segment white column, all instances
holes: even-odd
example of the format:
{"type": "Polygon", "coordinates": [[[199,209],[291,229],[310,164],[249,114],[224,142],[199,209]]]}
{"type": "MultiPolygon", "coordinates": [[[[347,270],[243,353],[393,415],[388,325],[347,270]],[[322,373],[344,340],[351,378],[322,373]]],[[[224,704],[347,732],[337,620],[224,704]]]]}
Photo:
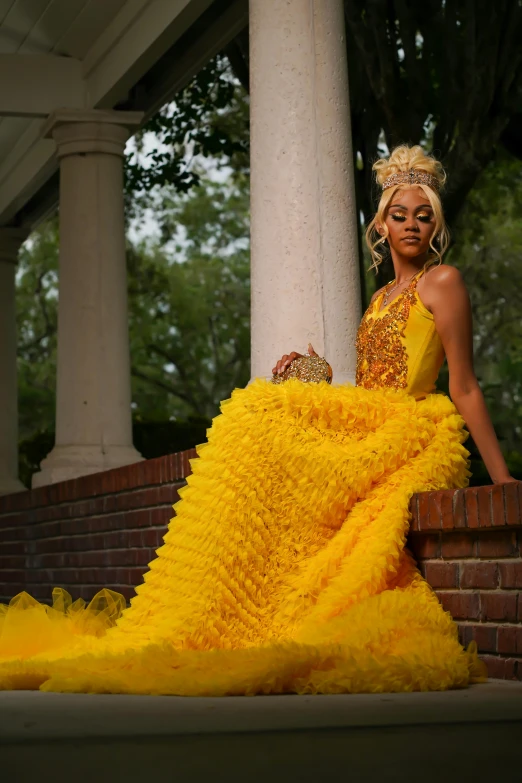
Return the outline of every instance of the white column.
{"type": "Polygon", "coordinates": [[[251,150],[252,326],[252,377],[271,377],[271,369],[282,353],[305,352],[308,342],[333,365],[335,383],[355,382],[355,338],[360,316],[360,295],[355,198],[352,155],[343,0],[250,0],[251,150]]]}
{"type": "Polygon", "coordinates": [[[0,227],[0,495],[8,494],[21,491],[25,488],[18,478],[18,401],[17,378],[17,339],[15,289],[15,274],[19,248],[27,235],[27,231],[16,228],[0,227]]]}
{"type": "Polygon", "coordinates": [[[136,462],[142,458],[132,444],[130,376],[122,165],[124,145],[131,132],[142,119],[141,113],[94,110],[90,111],[60,110],[49,118],[44,134],[55,138],[60,165],[60,238],[56,427],[56,445],[41,465],[41,472],[33,476],[33,486],[39,486],[136,462]]]}

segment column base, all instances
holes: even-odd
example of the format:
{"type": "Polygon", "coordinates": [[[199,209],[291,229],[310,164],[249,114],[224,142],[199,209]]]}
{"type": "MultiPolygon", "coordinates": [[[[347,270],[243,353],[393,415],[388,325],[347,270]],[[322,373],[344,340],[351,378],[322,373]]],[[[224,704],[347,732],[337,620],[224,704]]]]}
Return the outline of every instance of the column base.
{"type": "Polygon", "coordinates": [[[99,446],[66,445],[68,446],[56,446],[42,462],[40,472],[34,474],[32,478],[32,487],[34,488],[72,479],[86,475],[97,473],[141,461],[145,458],[132,446],[108,446],[104,452],[99,446]]]}
{"type": "Polygon", "coordinates": [[[0,477],[0,496],[5,495],[17,493],[28,490],[22,483],[19,479],[11,477],[0,477]]]}

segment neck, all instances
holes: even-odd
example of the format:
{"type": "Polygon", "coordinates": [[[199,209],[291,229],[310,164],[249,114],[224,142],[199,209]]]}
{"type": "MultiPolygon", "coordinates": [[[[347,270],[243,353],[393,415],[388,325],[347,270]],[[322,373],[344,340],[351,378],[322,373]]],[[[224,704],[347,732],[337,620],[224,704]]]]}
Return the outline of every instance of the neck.
{"type": "Polygon", "coordinates": [[[412,277],[423,268],[427,260],[427,252],[413,258],[407,256],[403,256],[392,249],[391,253],[394,270],[395,280],[398,286],[400,285],[412,277]]]}

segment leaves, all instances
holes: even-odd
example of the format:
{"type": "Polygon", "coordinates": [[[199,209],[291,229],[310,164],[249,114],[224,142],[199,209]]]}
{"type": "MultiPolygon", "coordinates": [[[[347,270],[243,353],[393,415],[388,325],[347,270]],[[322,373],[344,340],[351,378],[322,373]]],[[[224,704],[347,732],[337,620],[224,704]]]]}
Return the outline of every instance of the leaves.
{"type": "Polygon", "coordinates": [[[183,194],[201,183],[201,173],[192,165],[198,157],[212,157],[222,165],[233,166],[234,171],[248,171],[249,135],[248,97],[238,81],[233,76],[226,57],[218,56],[205,66],[183,90],[177,94],[175,102],[166,105],[144,126],[134,138],[136,151],[127,156],[125,166],[125,184],[128,204],[145,192],[150,192],[155,188],[168,186],[183,194]],[[146,138],[152,134],[154,141],[154,149],[146,150],[146,138]]]}

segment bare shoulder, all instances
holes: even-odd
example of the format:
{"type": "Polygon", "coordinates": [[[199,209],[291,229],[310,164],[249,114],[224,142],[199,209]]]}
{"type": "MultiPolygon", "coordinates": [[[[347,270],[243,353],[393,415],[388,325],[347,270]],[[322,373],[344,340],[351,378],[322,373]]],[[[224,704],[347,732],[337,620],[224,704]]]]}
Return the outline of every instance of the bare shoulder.
{"type": "Polygon", "coordinates": [[[419,294],[425,306],[432,312],[438,307],[445,303],[452,306],[466,299],[468,295],[464,280],[461,273],[457,268],[447,264],[441,264],[429,268],[419,281],[418,288],[419,294]]]}
{"type": "Polygon", "coordinates": [[[465,286],[461,272],[456,267],[446,264],[441,264],[429,268],[424,276],[424,281],[425,287],[429,287],[438,290],[442,290],[446,291],[450,288],[457,286],[465,286]]]}

